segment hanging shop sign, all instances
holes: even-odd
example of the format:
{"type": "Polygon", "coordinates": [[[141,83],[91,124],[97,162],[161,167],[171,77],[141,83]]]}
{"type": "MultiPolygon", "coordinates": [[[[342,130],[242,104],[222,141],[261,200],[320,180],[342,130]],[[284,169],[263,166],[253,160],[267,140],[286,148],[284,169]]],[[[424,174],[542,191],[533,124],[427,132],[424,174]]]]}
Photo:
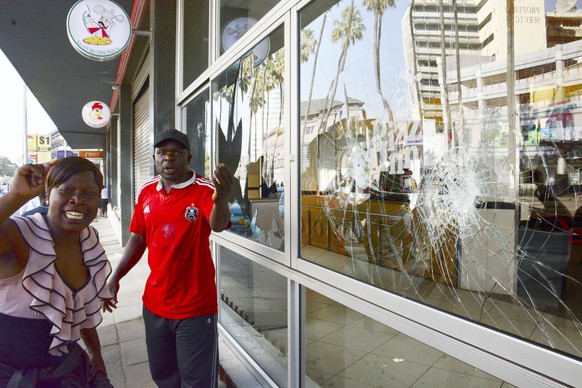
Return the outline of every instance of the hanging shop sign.
{"type": "Polygon", "coordinates": [[[27,134],[27,151],[36,152],[37,150],[37,135],[35,134],[27,134]]]}
{"type": "Polygon", "coordinates": [[[50,151],[51,149],[51,139],[50,135],[43,135],[39,134],[38,136],[37,134],[37,150],[40,152],[50,151]]]}
{"type": "Polygon", "coordinates": [[[131,37],[132,29],[130,20],[124,9],[113,1],[107,0],[79,0],[69,11],[67,18],[67,32],[69,40],[75,50],[85,57],[97,61],[108,61],[118,57],[128,44],[131,37]]]}
{"type": "MultiPolygon", "coordinates": [[[[237,41],[250,29],[258,22],[251,18],[241,17],[229,21],[224,27],[221,34],[221,43],[223,51],[227,51],[237,41]]],[[[256,66],[260,65],[268,55],[270,50],[270,42],[269,38],[265,38],[250,51],[242,57],[245,58],[252,54],[255,56],[253,63],[256,66]]]]}
{"type": "Polygon", "coordinates": [[[82,116],[85,123],[89,126],[93,128],[100,128],[105,126],[109,123],[111,115],[109,107],[104,103],[100,101],[90,101],[83,107],[82,112],[82,116]]]}
{"type": "Polygon", "coordinates": [[[79,150],[78,152],[78,156],[80,157],[94,159],[102,159],[103,157],[103,151],[93,150],[79,150]]]}

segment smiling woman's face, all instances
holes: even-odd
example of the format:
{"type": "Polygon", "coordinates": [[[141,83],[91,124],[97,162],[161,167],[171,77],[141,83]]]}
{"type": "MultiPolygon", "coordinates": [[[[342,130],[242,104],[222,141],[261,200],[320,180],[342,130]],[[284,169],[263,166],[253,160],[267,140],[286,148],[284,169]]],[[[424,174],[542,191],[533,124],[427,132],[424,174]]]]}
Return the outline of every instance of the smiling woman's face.
{"type": "Polygon", "coordinates": [[[49,209],[48,214],[52,225],[64,232],[79,232],[88,226],[95,219],[100,202],[100,188],[97,183],[93,172],[89,171],[83,171],[72,176],[60,185],[52,188],[48,194],[49,209]]]}

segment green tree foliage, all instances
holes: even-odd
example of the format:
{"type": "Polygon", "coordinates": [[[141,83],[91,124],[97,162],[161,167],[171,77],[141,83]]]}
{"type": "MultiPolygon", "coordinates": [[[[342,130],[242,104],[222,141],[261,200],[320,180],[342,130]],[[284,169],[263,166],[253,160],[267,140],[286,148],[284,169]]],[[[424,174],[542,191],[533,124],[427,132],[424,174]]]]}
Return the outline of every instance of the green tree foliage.
{"type": "Polygon", "coordinates": [[[18,165],[10,161],[7,157],[3,156],[0,156],[0,176],[13,176],[14,173],[18,165]]]}
{"type": "Polygon", "coordinates": [[[342,11],[340,19],[334,21],[334,27],[331,33],[331,39],[333,43],[340,42],[342,50],[338,62],[336,74],[330,86],[330,91],[327,98],[325,112],[320,122],[319,130],[323,131],[327,130],[327,122],[333,108],[333,104],[336,94],[340,75],[344,70],[349,46],[359,40],[363,39],[363,33],[366,28],[363,23],[363,19],[359,11],[354,5],[354,1],[352,0],[351,5],[342,11]]]}

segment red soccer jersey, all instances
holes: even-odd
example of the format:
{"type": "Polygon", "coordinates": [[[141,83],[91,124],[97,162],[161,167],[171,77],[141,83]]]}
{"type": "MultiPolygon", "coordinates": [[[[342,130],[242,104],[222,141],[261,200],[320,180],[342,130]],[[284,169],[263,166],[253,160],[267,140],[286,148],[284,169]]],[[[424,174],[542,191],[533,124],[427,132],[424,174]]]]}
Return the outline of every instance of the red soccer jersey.
{"type": "Polygon", "coordinates": [[[217,313],[217,294],[215,280],[215,269],[210,250],[209,239],[211,229],[208,222],[213,205],[212,196],[214,192],[214,187],[210,180],[196,174],[189,181],[173,186],[167,195],[158,176],[147,182],[140,191],[130,227],[132,233],[144,235],[148,250],[148,262],[151,272],[146,283],[143,298],[144,307],[159,316],[170,319],[180,319],[217,313]]]}

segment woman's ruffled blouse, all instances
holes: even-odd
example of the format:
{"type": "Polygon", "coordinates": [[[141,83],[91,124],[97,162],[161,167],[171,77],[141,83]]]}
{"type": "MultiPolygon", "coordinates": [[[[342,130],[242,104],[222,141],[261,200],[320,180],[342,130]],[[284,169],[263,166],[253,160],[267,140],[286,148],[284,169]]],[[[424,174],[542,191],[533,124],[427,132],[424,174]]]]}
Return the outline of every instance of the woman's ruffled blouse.
{"type": "Polygon", "coordinates": [[[49,352],[57,356],[67,353],[66,344],[80,340],[80,330],[96,328],[102,321],[100,309],[102,300],[113,298],[106,286],[107,279],[112,271],[104,250],[99,240],[97,231],[91,225],[80,232],[81,247],[85,264],[89,272],[89,280],[84,286],[76,291],[72,291],[65,283],[56,269],[56,255],[52,238],[44,217],[40,213],[27,217],[16,217],[12,218],[30,249],[28,262],[23,275],[23,287],[33,297],[30,308],[45,316],[53,325],[51,332],[52,340],[49,352]]]}

